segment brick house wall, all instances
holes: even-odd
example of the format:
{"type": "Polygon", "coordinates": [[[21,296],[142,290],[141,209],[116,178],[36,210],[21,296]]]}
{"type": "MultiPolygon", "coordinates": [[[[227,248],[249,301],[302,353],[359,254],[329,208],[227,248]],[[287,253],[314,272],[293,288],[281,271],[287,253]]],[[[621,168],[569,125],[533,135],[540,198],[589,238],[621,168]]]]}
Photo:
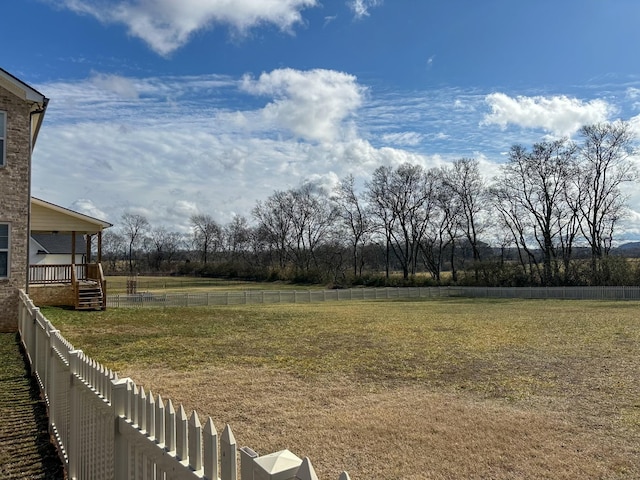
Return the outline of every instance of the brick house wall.
{"type": "MultiPolygon", "coordinates": [[[[12,332],[17,330],[18,305],[18,289],[27,289],[29,230],[30,195],[31,154],[32,132],[31,127],[35,101],[16,95],[15,84],[8,84],[14,89],[5,88],[7,72],[1,71],[5,76],[0,83],[0,111],[5,112],[5,153],[4,164],[0,166],[0,223],[9,223],[9,263],[8,278],[0,278],[0,331],[12,332]]],[[[14,83],[20,87],[20,81],[16,79],[14,83]]],[[[32,92],[30,87],[24,86],[32,92]]]]}

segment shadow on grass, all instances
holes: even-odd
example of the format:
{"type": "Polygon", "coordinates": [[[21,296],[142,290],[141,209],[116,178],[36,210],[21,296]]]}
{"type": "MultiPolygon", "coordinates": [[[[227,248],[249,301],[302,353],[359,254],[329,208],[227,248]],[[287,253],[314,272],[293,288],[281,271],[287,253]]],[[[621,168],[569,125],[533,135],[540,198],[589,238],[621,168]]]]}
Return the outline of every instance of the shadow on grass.
{"type": "Polygon", "coordinates": [[[0,464],[0,477],[4,479],[19,480],[25,479],[52,480],[64,480],[66,476],[56,449],[52,443],[48,429],[48,420],[46,404],[42,397],[36,378],[31,374],[26,354],[20,342],[19,335],[2,334],[0,353],[0,382],[3,386],[0,390],[0,406],[2,413],[0,420],[0,448],[2,452],[0,464]]]}

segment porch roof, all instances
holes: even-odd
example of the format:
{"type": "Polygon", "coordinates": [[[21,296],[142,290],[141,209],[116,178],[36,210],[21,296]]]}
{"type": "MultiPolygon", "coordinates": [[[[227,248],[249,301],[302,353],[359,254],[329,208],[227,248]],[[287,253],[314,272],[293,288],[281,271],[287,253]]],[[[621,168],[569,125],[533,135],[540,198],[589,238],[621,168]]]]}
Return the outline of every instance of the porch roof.
{"type": "Polygon", "coordinates": [[[94,234],[100,232],[104,229],[112,226],[111,223],[74,211],[31,196],[31,232],[44,233],[65,232],[69,233],[74,232],[81,234],[94,234]]]}

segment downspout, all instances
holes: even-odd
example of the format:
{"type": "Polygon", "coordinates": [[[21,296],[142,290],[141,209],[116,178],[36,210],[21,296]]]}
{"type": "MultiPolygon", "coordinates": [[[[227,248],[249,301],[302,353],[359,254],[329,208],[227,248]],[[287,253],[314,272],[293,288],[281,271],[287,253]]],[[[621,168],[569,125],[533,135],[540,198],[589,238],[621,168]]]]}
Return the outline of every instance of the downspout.
{"type": "Polygon", "coordinates": [[[26,279],[25,291],[28,295],[29,291],[30,277],[30,250],[31,228],[31,200],[32,180],[31,176],[32,168],[32,155],[37,137],[49,100],[49,99],[43,96],[42,108],[31,109],[30,116],[29,129],[30,143],[28,170],[28,195],[27,200],[28,204],[27,215],[27,232],[26,265],[25,279],[26,279]],[[37,114],[40,115],[36,124],[35,133],[33,130],[33,116],[37,114]]]}

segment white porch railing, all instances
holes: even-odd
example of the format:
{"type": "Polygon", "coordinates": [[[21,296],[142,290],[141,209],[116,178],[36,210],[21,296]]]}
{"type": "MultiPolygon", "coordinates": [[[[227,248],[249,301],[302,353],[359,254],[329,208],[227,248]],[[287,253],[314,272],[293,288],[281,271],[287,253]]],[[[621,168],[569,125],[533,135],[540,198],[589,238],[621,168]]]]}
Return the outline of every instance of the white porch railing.
{"type": "MultiPolygon", "coordinates": [[[[196,411],[188,417],[182,405],[176,410],[171,402],[144,390],[128,378],[122,378],[73,347],[33,304],[25,292],[20,291],[19,331],[33,371],[38,381],[48,408],[50,429],[70,480],[191,480],[195,479],[238,480],[237,462],[239,454],[241,480],[265,479],[314,480],[318,478],[308,458],[300,459],[288,450],[260,456],[248,447],[238,449],[231,428],[227,425],[219,437],[211,417],[202,425],[196,411]]],[[[348,474],[343,471],[338,480],[349,480],[348,474]]]]}
{"type": "Polygon", "coordinates": [[[33,264],[29,266],[29,284],[72,283],[72,271],[75,266],[75,277],[79,280],[86,280],[88,264],[33,264]]]}

